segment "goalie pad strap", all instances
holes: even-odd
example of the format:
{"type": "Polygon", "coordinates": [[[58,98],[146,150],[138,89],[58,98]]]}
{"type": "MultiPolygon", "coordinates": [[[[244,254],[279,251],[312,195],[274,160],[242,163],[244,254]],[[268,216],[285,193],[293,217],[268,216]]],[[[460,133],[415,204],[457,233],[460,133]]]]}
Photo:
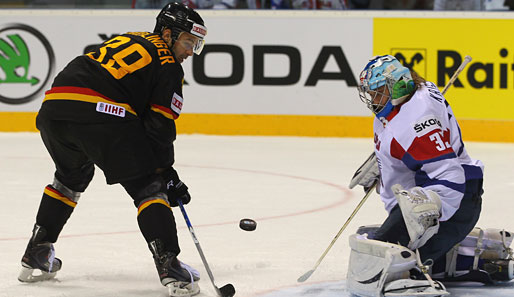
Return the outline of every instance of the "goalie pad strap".
{"type": "Polygon", "coordinates": [[[477,227],[477,229],[479,229],[479,235],[477,241],[477,245],[475,249],[474,259],[473,264],[473,270],[477,270],[478,268],[478,261],[481,254],[483,252],[482,247],[483,245],[484,231],[481,229],[477,227]]]}

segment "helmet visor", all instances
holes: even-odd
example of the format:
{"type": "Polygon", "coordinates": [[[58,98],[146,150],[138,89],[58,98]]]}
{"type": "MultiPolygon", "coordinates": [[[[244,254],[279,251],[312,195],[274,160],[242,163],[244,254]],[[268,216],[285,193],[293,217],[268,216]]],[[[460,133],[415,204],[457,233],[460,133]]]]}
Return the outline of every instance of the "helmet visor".
{"type": "Polygon", "coordinates": [[[205,41],[196,36],[189,34],[184,35],[185,32],[181,32],[177,41],[183,47],[188,51],[194,51],[192,52],[198,55],[202,52],[202,51],[204,47],[205,41]]]}

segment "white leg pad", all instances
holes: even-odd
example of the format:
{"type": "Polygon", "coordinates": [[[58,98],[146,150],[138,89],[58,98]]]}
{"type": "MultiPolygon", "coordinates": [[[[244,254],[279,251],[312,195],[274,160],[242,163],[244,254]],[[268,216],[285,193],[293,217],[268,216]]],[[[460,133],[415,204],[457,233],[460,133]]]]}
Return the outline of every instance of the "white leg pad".
{"type": "Polygon", "coordinates": [[[434,288],[431,283],[425,280],[413,280],[409,279],[409,271],[417,266],[416,254],[404,246],[373,240],[367,239],[366,235],[352,234],[350,238],[351,253],[348,267],[347,280],[348,291],[355,295],[373,297],[396,296],[440,296],[448,294],[443,286],[439,288],[434,288]]]}

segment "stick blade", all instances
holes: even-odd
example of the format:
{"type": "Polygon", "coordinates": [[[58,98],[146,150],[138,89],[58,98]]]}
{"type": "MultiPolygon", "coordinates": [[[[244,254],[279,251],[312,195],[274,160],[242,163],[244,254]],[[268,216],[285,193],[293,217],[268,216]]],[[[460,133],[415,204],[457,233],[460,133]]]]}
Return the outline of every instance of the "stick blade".
{"type": "Polygon", "coordinates": [[[314,269],[312,269],[308,271],[297,279],[297,282],[303,282],[307,280],[314,272],[314,269]]]}
{"type": "Polygon", "coordinates": [[[220,288],[219,287],[219,291],[222,297],[233,297],[235,294],[235,289],[233,285],[232,284],[228,284],[224,286],[220,288]]]}

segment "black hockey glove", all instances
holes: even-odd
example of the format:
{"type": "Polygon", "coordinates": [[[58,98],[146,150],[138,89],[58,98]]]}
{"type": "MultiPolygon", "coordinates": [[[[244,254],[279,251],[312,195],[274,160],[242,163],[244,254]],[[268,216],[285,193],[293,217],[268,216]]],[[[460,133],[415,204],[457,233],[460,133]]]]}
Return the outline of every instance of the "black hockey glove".
{"type": "Polygon", "coordinates": [[[167,193],[170,206],[175,207],[179,205],[177,200],[181,200],[183,204],[187,204],[191,201],[191,197],[188,191],[188,187],[180,180],[176,171],[172,168],[171,168],[163,172],[163,177],[167,184],[167,193]]]}

